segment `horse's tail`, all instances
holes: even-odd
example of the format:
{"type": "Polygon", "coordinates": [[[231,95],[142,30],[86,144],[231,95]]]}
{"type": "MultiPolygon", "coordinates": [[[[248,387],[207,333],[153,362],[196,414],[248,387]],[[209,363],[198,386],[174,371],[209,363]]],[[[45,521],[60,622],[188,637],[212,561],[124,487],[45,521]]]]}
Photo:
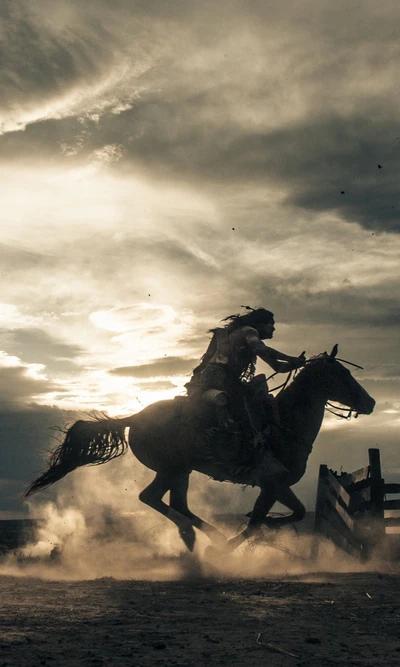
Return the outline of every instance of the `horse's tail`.
{"type": "Polygon", "coordinates": [[[56,482],[80,466],[89,465],[100,465],[124,454],[127,450],[128,445],[125,435],[125,430],[129,423],[130,417],[121,419],[102,418],[90,420],[80,420],[74,423],[65,433],[65,438],[50,455],[47,470],[26,489],[24,498],[56,482]]]}

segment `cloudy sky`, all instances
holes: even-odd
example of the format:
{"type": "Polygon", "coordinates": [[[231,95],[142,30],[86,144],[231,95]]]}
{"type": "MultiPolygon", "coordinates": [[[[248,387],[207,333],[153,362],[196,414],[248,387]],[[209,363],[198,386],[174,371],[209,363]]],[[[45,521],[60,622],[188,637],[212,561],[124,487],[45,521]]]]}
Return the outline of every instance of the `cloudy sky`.
{"type": "MultiPolygon", "coordinates": [[[[20,493],[43,465],[42,452],[49,447],[50,429],[95,408],[116,415],[127,415],[156,400],[181,393],[184,382],[208,343],[207,330],[244,304],[273,310],[276,316],[275,347],[290,354],[316,354],[338,343],[341,356],[365,367],[355,375],[378,401],[375,413],[350,424],[328,418],[301,488],[311,504],[318,463],[351,470],[366,464],[368,446],[380,446],[386,475],[392,479],[400,472],[400,454],[397,438],[400,411],[399,282],[400,44],[398,38],[399,2],[299,0],[270,1],[98,0],[3,0],[0,8],[2,47],[0,118],[1,226],[0,383],[0,511],[23,511],[20,493]]],[[[229,486],[230,497],[241,491],[229,486]]]]}

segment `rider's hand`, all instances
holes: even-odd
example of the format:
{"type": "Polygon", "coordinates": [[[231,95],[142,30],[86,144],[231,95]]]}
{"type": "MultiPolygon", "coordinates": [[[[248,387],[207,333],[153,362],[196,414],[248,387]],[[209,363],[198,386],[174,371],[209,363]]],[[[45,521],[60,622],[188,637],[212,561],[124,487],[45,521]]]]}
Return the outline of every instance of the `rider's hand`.
{"type": "Polygon", "coordinates": [[[298,357],[293,357],[290,363],[291,363],[293,370],[300,368],[304,366],[305,366],[306,361],[305,354],[304,352],[298,357]]]}

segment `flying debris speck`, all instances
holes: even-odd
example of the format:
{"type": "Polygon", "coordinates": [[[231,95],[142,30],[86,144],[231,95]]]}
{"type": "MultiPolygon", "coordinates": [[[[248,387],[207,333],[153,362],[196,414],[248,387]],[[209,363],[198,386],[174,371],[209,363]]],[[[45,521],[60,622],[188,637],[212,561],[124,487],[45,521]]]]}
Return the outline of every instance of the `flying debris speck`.
{"type": "Polygon", "coordinates": [[[345,191],[342,190],[341,193],[342,195],[345,194],[345,191]]]}
{"type": "Polygon", "coordinates": [[[232,228],[233,232],[235,229],[233,226],[232,228]]]}
{"type": "Polygon", "coordinates": [[[382,165],[378,164],[378,168],[381,169],[382,167],[382,165]]]}

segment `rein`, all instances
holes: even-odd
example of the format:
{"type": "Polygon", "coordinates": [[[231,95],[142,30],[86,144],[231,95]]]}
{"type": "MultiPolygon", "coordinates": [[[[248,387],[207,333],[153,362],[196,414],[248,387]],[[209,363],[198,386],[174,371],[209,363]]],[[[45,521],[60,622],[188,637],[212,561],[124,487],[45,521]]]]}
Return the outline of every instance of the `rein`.
{"type": "MultiPolygon", "coordinates": [[[[325,409],[332,414],[340,418],[350,421],[354,412],[354,418],[358,418],[358,413],[351,408],[348,409],[344,407],[336,406],[328,401],[327,401],[325,405],[325,409]],[[343,412],[347,412],[347,414],[343,414],[343,412]],[[337,413],[337,410],[342,411],[337,413]]],[[[280,390],[279,394],[285,389],[291,379],[293,371],[290,371],[287,375],[286,379],[282,384],[272,388],[270,392],[280,390]]],[[[359,369],[364,369],[361,366],[347,360],[339,358],[332,357],[332,360],[339,361],[346,364],[350,365],[359,369]]],[[[277,375],[277,371],[267,378],[267,382],[271,379],[277,375]]],[[[314,362],[315,358],[313,359],[309,359],[305,361],[305,365],[306,364],[314,362]]],[[[296,376],[298,369],[294,371],[294,375],[296,376]]],[[[319,355],[319,358],[323,356],[324,355],[319,355]]]]}
{"type": "Polygon", "coordinates": [[[343,359],[337,358],[336,360],[353,366],[359,369],[363,369],[364,368],[354,363],[343,359]]]}
{"type": "MultiPolygon", "coordinates": [[[[293,371],[289,371],[285,380],[282,384],[272,388],[270,391],[275,391],[279,389],[282,391],[285,389],[290,380],[292,376],[293,371]]],[[[268,381],[277,375],[277,372],[275,372],[266,379],[267,384],[269,382],[268,381]]],[[[296,368],[295,375],[297,370],[296,368]]]]}

